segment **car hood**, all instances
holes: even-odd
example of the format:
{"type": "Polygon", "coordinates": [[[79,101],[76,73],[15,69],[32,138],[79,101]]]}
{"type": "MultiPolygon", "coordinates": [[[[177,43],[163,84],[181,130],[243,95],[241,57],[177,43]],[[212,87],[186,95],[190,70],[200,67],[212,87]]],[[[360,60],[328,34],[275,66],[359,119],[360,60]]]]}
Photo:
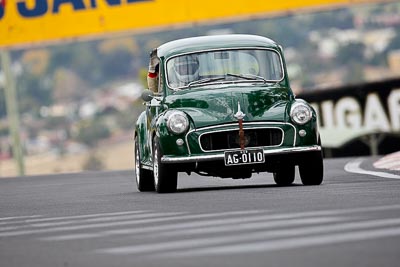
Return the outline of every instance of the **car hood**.
{"type": "Polygon", "coordinates": [[[179,109],[185,112],[191,117],[196,128],[228,123],[237,122],[237,120],[234,116],[238,111],[239,108],[245,115],[244,122],[268,121],[276,121],[281,122],[286,121],[286,107],[290,99],[290,91],[287,87],[273,86],[259,86],[255,87],[231,86],[216,86],[214,87],[179,91],[167,97],[165,103],[170,108],[179,109]]]}

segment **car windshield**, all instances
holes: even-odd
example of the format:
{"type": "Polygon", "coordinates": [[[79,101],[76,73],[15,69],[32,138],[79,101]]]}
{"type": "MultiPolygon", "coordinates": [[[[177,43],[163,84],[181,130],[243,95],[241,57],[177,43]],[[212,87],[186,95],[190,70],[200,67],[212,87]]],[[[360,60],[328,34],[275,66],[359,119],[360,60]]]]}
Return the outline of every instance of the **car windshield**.
{"type": "Polygon", "coordinates": [[[173,89],[181,89],[213,83],[260,82],[264,83],[271,82],[277,82],[283,79],[283,68],[281,59],[279,55],[276,51],[267,49],[234,49],[230,50],[222,50],[210,51],[180,55],[172,58],[168,60],[166,65],[167,75],[167,84],[173,89]]]}

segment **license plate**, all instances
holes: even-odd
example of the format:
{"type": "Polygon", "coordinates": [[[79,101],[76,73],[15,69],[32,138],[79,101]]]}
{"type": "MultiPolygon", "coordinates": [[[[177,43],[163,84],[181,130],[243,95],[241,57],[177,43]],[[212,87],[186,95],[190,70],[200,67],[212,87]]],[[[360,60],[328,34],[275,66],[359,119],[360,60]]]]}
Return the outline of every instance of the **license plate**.
{"type": "Polygon", "coordinates": [[[226,166],[237,165],[249,164],[264,163],[265,161],[264,153],[263,149],[254,149],[248,150],[244,150],[226,151],[224,156],[225,160],[225,164],[226,166]]]}

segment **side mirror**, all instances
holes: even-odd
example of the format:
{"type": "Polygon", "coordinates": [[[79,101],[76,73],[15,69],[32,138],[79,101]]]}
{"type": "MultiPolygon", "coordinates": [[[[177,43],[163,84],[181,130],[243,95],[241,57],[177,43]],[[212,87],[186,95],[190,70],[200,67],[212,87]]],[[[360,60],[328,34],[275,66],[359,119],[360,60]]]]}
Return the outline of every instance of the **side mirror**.
{"type": "Polygon", "coordinates": [[[147,89],[143,91],[141,97],[145,102],[147,102],[151,101],[154,97],[154,95],[153,91],[147,89]]]}

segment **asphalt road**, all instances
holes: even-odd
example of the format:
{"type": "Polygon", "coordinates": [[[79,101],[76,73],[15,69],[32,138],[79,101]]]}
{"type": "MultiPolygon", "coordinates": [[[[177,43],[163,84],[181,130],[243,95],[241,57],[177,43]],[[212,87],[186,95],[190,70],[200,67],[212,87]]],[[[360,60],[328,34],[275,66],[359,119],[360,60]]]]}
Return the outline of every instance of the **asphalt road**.
{"type": "Polygon", "coordinates": [[[218,266],[242,267],[261,266],[375,266],[400,266],[400,172],[376,173],[372,166],[373,158],[358,161],[353,158],[325,160],[325,180],[321,186],[302,186],[297,175],[294,186],[278,187],[274,185],[272,175],[267,173],[256,175],[247,180],[222,179],[180,174],[177,194],[138,193],[134,181],[133,171],[83,173],[0,179],[0,267],[20,266],[39,267],[72,266],[118,266],[141,267],[161,266],[165,267],[218,266]]]}

